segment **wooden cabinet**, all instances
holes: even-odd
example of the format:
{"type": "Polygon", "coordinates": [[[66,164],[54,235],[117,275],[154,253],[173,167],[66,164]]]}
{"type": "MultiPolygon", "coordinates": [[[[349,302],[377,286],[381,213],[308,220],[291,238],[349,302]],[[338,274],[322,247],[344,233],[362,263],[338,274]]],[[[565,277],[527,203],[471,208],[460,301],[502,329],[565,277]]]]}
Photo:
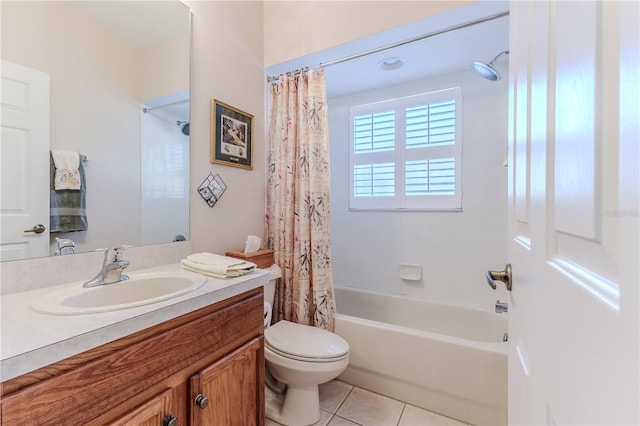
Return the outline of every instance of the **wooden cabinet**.
{"type": "Polygon", "coordinates": [[[142,426],[175,426],[179,423],[176,415],[178,410],[177,405],[180,395],[176,395],[176,389],[170,389],[162,393],[136,409],[113,422],[111,426],[127,426],[131,425],[142,426]]]}
{"type": "Polygon", "coordinates": [[[256,399],[256,395],[263,397],[263,389],[257,389],[258,378],[263,376],[262,340],[256,339],[197,374],[191,377],[191,390],[195,408],[191,410],[191,424],[206,426],[254,426],[258,424],[259,415],[262,408],[261,400],[256,399]],[[208,403],[201,403],[204,397],[208,403]]]}
{"type": "Polygon", "coordinates": [[[264,387],[263,304],[262,287],[158,325],[3,383],[0,411],[2,425],[134,425],[218,425],[264,425],[264,387]],[[198,405],[195,398],[202,394],[198,405]],[[208,403],[202,403],[203,396],[208,403]]]}

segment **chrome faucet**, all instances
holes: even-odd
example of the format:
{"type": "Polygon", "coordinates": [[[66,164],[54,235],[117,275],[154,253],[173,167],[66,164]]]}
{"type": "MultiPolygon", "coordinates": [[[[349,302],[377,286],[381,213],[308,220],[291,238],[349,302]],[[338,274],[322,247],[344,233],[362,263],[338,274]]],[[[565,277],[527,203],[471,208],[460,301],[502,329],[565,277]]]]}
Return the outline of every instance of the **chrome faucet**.
{"type": "Polygon", "coordinates": [[[84,283],[82,287],[92,287],[120,282],[128,279],[128,276],[122,274],[123,269],[129,266],[130,262],[121,258],[122,253],[126,247],[124,246],[114,246],[106,249],[103,262],[102,268],[94,278],[84,283]]]}
{"type": "Polygon", "coordinates": [[[495,306],[495,312],[500,314],[503,313],[507,313],[508,311],[508,304],[505,302],[501,302],[498,300],[497,299],[495,306]]]}
{"type": "Polygon", "coordinates": [[[72,240],[68,239],[66,239],[56,238],[57,246],[57,250],[55,251],[55,255],[63,255],[74,254],[75,252],[75,244],[72,240]]]}

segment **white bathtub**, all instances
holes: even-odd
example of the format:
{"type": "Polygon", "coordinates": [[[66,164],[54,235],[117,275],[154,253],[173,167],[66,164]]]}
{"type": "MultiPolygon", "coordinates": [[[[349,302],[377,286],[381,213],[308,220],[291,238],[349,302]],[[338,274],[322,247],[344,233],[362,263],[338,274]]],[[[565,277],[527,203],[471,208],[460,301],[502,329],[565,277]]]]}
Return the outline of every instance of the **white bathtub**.
{"type": "Polygon", "coordinates": [[[358,289],[335,287],[337,312],[334,330],[350,344],[350,365],[339,379],[351,384],[475,425],[507,425],[507,343],[503,342],[507,327],[506,316],[497,314],[492,311],[371,292],[358,289]]]}

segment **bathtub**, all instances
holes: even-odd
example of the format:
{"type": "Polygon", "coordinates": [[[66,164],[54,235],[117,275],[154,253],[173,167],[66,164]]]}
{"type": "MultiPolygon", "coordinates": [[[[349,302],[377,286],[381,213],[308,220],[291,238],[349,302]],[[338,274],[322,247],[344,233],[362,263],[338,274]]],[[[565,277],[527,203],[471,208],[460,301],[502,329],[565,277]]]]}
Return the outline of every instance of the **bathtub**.
{"type": "Polygon", "coordinates": [[[381,294],[352,288],[336,287],[335,293],[337,312],[334,331],[350,344],[350,364],[339,379],[343,381],[473,425],[507,425],[507,360],[508,344],[502,341],[507,331],[506,315],[495,314],[492,310],[484,310],[399,296],[381,294]]]}

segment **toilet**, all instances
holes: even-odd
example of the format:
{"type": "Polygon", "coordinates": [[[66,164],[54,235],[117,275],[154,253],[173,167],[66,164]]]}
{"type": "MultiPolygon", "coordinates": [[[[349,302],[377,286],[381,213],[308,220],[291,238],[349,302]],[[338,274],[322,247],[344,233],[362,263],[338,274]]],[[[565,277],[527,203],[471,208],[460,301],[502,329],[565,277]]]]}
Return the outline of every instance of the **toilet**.
{"type": "Polygon", "coordinates": [[[349,344],[339,336],[326,330],[283,320],[269,326],[275,293],[275,281],[281,277],[281,270],[276,264],[266,269],[271,273],[270,282],[264,287],[265,301],[265,352],[266,374],[266,417],[286,426],[303,426],[315,424],[320,419],[319,395],[318,386],[335,378],[345,370],[349,361],[349,344]]]}

